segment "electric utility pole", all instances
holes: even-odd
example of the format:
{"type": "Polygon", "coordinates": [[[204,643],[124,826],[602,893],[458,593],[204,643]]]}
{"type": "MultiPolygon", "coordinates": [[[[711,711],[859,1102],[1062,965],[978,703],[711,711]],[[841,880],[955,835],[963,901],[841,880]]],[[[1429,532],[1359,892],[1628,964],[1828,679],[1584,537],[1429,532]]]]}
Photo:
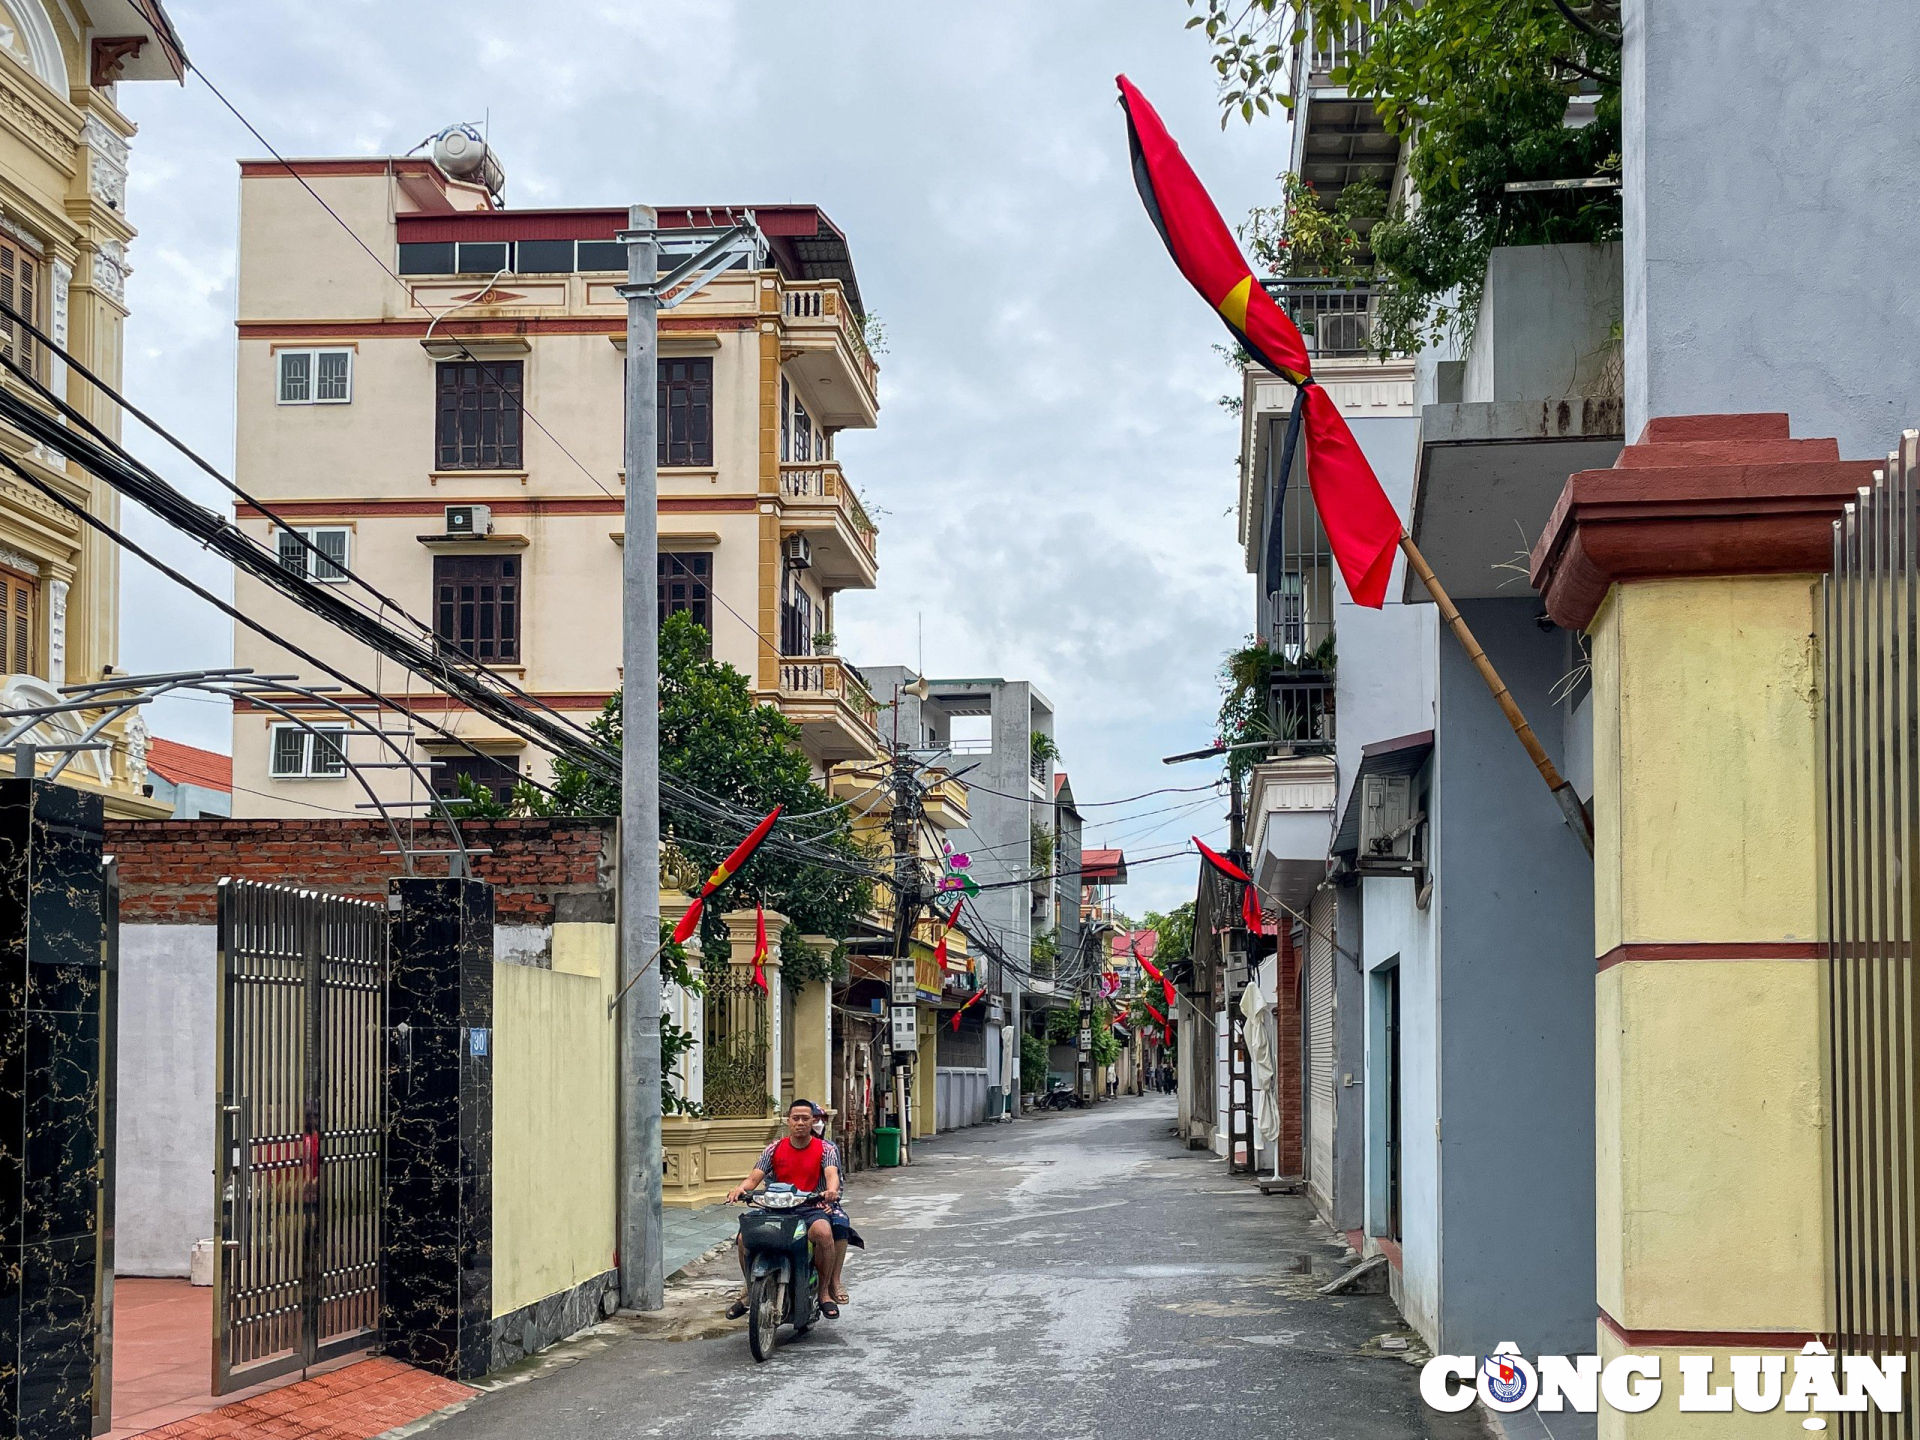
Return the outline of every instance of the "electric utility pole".
{"type": "Polygon", "coordinates": [[[623,291],[628,309],[624,447],[625,489],[622,570],[623,665],[622,686],[622,793],[620,835],[620,980],[633,988],[619,1010],[620,1097],[619,1286],[622,1307],[653,1311],[663,1306],[664,1266],[662,1191],[660,969],[648,963],[659,941],[659,842],[657,551],[657,266],[656,213],[650,206],[631,206],[627,234],[629,277],[623,291]]]}
{"type": "MultiPolygon", "coordinates": [[[[915,775],[911,755],[898,747],[898,720],[899,696],[895,695],[895,741],[888,780],[892,793],[889,817],[893,856],[895,922],[892,1002],[897,1016],[901,1008],[911,1017],[917,1012],[917,964],[912,955],[912,935],[921,904],[920,879],[916,837],[922,811],[922,788],[915,775]]],[[[896,1018],[892,1028],[896,1043],[890,1055],[895,1075],[900,1077],[900,1122],[903,1159],[911,1156],[913,1097],[918,1040],[917,1023],[912,1031],[915,1048],[905,1052],[900,1047],[904,1033],[896,1018]],[[909,1056],[904,1066],[899,1062],[902,1052],[909,1056]]]]}

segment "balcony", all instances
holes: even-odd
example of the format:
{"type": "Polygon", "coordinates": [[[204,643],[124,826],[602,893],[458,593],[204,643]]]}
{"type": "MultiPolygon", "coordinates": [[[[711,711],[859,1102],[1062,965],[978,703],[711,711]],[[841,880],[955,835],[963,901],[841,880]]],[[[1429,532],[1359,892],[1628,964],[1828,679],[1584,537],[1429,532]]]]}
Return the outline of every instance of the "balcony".
{"type": "Polygon", "coordinates": [[[852,588],[871,589],[877,584],[877,529],[836,461],[781,463],[782,533],[805,533],[811,544],[814,569],[824,585],[835,590],[852,588]]]}
{"type": "Polygon", "coordinates": [[[1261,887],[1296,909],[1304,910],[1316,886],[1325,878],[1338,789],[1335,762],[1330,754],[1305,754],[1264,762],[1253,769],[1249,784],[1248,825],[1249,862],[1261,887]]]}
{"type": "Polygon", "coordinates": [[[782,360],[803,378],[815,400],[815,418],[830,428],[871,428],[878,423],[877,365],[866,344],[860,317],[854,314],[838,281],[787,283],[780,299],[783,322],[782,360]]]}
{"type": "Polygon", "coordinates": [[[839,657],[782,657],[779,663],[778,705],[783,714],[800,725],[802,746],[817,763],[826,766],[848,760],[872,758],[878,751],[877,706],[864,685],[839,657]]]}
{"type": "Polygon", "coordinates": [[[1333,277],[1270,279],[1263,282],[1264,288],[1298,326],[1311,356],[1332,358],[1365,358],[1390,354],[1375,344],[1376,318],[1380,293],[1370,281],[1333,277]]]}
{"type": "Polygon", "coordinates": [[[1294,754],[1331,754],[1335,747],[1335,677],[1331,670],[1275,670],[1269,686],[1269,722],[1276,745],[1290,747],[1294,754]]]}

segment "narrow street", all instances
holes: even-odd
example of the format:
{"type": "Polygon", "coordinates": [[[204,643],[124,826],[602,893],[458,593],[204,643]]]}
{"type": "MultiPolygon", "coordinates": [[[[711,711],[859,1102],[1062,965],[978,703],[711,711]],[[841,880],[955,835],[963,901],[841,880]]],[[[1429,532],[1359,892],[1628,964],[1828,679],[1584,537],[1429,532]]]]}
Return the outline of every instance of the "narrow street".
{"type": "MultiPolygon", "coordinates": [[[[1299,1197],[1266,1197],[1211,1156],[1178,1148],[1170,1135],[1171,1096],[1114,1101],[1095,1110],[964,1131],[921,1145],[911,1169],[855,1176],[847,1204],[870,1248],[850,1265],[851,1305],[759,1366],[750,1358],[742,1321],[706,1338],[670,1342],[633,1334],[623,1321],[559,1348],[581,1358],[522,1384],[508,1383],[435,1427],[436,1440],[633,1436],[944,1435],[1413,1437],[1479,1434],[1474,1418],[1424,1413],[1417,1397],[1418,1362],[1426,1355],[1385,1296],[1320,1297],[1315,1289],[1338,1271],[1342,1248],[1299,1197]]],[[[726,1258],[699,1267],[669,1306],[685,1311],[691,1286],[704,1314],[724,1302],[726,1258]]]]}

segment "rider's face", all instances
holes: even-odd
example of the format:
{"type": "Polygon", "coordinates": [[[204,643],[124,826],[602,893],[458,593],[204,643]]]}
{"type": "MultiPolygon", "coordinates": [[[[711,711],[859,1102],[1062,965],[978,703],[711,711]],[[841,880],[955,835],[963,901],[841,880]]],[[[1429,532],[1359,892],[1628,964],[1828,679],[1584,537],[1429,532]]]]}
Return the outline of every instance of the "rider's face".
{"type": "Polygon", "coordinates": [[[811,1108],[796,1106],[790,1110],[788,1118],[789,1132],[794,1141],[801,1141],[807,1138],[811,1133],[813,1122],[811,1108]]]}

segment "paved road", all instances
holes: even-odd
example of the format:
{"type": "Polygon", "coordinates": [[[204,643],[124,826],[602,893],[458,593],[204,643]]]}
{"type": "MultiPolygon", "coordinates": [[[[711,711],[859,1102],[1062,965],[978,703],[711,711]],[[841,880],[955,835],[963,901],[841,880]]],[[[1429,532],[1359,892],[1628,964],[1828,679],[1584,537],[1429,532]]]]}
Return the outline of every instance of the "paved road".
{"type": "MultiPolygon", "coordinates": [[[[1299,1198],[1266,1198],[1211,1157],[1175,1146],[1170,1098],[1113,1101],[1095,1110],[966,1131],[919,1146],[911,1169],[853,1177],[848,1206],[871,1248],[849,1268],[853,1304],[756,1366],[741,1328],[679,1341],[623,1333],[561,1348],[562,1368],[494,1392],[434,1427],[434,1440],[608,1440],[612,1437],[1087,1436],[1174,1440],[1190,1437],[1430,1437],[1455,1440],[1480,1433],[1471,1418],[1427,1414],[1417,1401],[1418,1347],[1385,1296],[1319,1297],[1313,1288],[1338,1271],[1342,1249],[1299,1198]],[[1384,1337],[1409,1338],[1410,1353],[1382,1349],[1384,1337]]],[[[675,1302],[670,1334],[707,1332],[727,1284],[722,1261],[706,1265],[675,1302]]]]}

